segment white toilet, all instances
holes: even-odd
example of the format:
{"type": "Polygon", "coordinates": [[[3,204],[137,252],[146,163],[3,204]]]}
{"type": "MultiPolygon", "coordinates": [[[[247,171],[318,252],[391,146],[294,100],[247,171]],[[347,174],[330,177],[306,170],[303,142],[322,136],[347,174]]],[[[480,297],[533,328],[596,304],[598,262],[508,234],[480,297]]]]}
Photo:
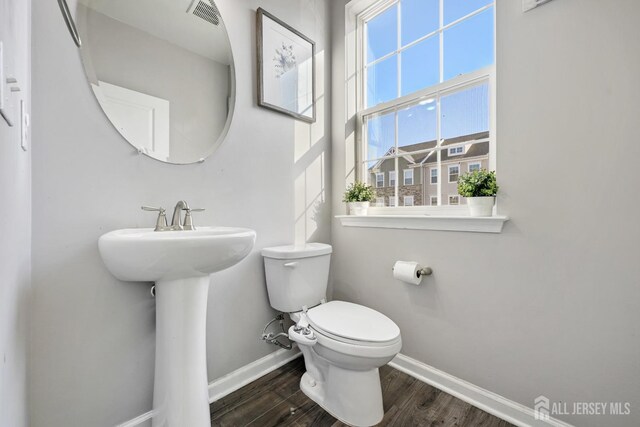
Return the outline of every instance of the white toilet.
{"type": "Polygon", "coordinates": [[[327,244],[312,243],[299,246],[283,246],[263,249],[267,284],[270,303],[274,309],[287,313],[296,324],[289,329],[289,338],[297,343],[304,356],[306,371],[301,380],[301,389],[306,395],[339,420],[352,426],[371,426],[381,421],[384,413],[378,368],[388,362],[400,351],[402,343],[399,327],[391,320],[375,310],[356,304],[339,301],[326,302],[326,293],[332,248],[327,244]]]}

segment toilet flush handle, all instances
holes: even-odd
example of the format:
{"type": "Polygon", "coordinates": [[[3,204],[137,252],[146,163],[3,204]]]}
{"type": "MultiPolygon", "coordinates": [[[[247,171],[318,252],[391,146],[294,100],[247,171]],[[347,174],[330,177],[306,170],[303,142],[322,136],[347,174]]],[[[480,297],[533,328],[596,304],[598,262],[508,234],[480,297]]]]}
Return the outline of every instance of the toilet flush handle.
{"type": "Polygon", "coordinates": [[[289,262],[284,264],[284,267],[291,268],[296,268],[298,264],[298,262],[289,262]]]}

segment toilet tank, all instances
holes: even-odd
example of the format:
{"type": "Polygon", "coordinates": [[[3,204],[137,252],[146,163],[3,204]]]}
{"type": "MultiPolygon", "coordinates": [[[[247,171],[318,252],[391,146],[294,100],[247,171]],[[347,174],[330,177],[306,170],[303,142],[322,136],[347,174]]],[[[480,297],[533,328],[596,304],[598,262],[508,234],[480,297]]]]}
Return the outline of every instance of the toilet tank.
{"type": "Polygon", "coordinates": [[[332,249],[330,245],[318,243],[308,243],[303,245],[294,245],[265,248],[261,251],[264,258],[266,280],[270,305],[276,310],[288,313],[302,310],[303,306],[312,307],[319,304],[322,299],[326,299],[326,294],[332,249]]]}

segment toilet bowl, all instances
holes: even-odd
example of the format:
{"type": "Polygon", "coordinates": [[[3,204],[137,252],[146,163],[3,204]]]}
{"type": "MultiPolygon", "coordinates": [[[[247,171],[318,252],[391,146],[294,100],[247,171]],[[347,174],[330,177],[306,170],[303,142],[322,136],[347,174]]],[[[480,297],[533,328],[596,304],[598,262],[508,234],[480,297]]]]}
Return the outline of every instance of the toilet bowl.
{"type": "Polygon", "coordinates": [[[368,307],[343,301],[326,302],[325,297],[329,268],[331,246],[322,244],[309,244],[301,246],[287,246],[264,249],[265,267],[270,302],[273,308],[288,313],[295,325],[289,328],[289,338],[297,343],[304,357],[306,371],[301,380],[300,387],[307,396],[332,415],[344,423],[355,426],[371,426],[381,421],[384,413],[379,373],[378,368],[386,364],[400,351],[402,343],[399,328],[390,318],[368,307]]]}

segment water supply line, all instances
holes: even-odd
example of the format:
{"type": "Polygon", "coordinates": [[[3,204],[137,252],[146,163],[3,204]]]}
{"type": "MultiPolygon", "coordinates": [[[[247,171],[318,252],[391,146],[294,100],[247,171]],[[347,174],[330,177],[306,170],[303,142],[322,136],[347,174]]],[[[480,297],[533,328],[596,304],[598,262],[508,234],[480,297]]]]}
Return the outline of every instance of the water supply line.
{"type": "Polygon", "coordinates": [[[289,339],[288,335],[285,331],[284,324],[284,315],[285,314],[281,313],[270,321],[264,328],[261,337],[262,340],[285,349],[290,350],[292,349],[292,343],[289,339]],[[267,333],[267,328],[278,320],[282,332],[275,334],[272,332],[267,333]],[[285,338],[289,343],[284,343],[279,340],[281,338],[285,338]]]}

